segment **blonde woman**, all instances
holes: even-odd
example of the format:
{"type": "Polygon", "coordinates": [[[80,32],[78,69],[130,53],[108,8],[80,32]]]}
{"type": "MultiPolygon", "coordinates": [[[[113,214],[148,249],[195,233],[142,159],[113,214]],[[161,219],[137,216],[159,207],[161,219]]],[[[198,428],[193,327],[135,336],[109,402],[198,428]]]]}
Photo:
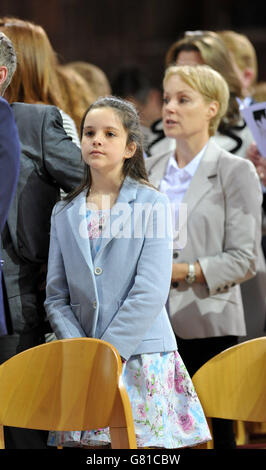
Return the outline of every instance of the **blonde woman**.
{"type": "MultiPolygon", "coordinates": [[[[224,149],[239,156],[245,157],[248,149],[253,140],[253,138],[249,129],[241,117],[239,111],[239,106],[236,97],[243,98],[240,80],[235,68],[233,59],[224,41],[217,33],[210,31],[187,31],[182,38],[176,41],[172,44],[167,52],[165,61],[166,67],[173,65],[208,65],[222,75],[228,85],[229,91],[229,100],[226,112],[220,121],[214,136],[214,140],[224,149]]],[[[173,148],[173,140],[164,138],[150,147],[151,155],[156,155],[166,150],[173,148]]],[[[159,123],[156,130],[161,128],[159,123]]]]}
{"type": "MultiPolygon", "coordinates": [[[[172,287],[169,295],[168,306],[171,323],[177,338],[178,348],[191,375],[207,360],[224,349],[237,343],[238,337],[246,334],[246,330],[240,288],[239,284],[254,276],[256,272],[257,252],[261,237],[261,206],[262,196],[257,174],[251,162],[233,155],[219,147],[211,138],[215,133],[221,119],[226,112],[229,98],[229,89],[223,77],[217,72],[205,65],[195,66],[173,66],[167,69],[164,80],[163,124],[165,134],[174,140],[175,148],[160,155],[146,159],[146,165],[151,183],[168,195],[173,207],[175,227],[179,228],[179,236],[175,230],[172,275],[172,287]],[[184,206],[187,211],[187,219],[182,215],[184,206]]],[[[214,426],[214,442],[216,447],[231,447],[235,445],[232,430],[232,423],[222,422],[221,430],[217,433],[217,422],[214,426]]]]}

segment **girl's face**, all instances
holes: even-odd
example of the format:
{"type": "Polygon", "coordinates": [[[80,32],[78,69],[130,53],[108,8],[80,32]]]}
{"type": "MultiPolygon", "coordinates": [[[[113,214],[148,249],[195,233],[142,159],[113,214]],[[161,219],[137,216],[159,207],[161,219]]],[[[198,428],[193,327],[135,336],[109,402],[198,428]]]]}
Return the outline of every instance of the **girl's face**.
{"type": "Polygon", "coordinates": [[[169,77],[165,84],[164,91],[163,118],[163,125],[166,136],[178,139],[179,138],[186,140],[196,135],[208,135],[209,124],[210,120],[217,112],[217,107],[214,102],[206,103],[200,93],[188,85],[176,74],[169,77]]]}
{"type": "Polygon", "coordinates": [[[121,175],[124,162],[126,158],[131,158],[134,154],[137,146],[134,142],[127,145],[127,140],[128,136],[117,113],[111,108],[105,107],[103,108],[97,108],[89,111],[85,119],[81,144],[82,155],[84,160],[90,167],[92,171],[94,170],[106,173],[111,171],[118,175],[121,175]]]}

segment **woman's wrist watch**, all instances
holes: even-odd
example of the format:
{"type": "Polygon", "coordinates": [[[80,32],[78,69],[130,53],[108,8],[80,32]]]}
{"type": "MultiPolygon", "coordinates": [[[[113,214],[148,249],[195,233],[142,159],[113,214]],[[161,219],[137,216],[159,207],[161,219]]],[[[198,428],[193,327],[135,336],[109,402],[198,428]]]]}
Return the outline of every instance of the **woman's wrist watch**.
{"type": "Polygon", "coordinates": [[[196,280],[196,276],[195,265],[191,263],[192,264],[188,264],[188,273],[185,279],[188,284],[191,284],[195,282],[196,280]]]}

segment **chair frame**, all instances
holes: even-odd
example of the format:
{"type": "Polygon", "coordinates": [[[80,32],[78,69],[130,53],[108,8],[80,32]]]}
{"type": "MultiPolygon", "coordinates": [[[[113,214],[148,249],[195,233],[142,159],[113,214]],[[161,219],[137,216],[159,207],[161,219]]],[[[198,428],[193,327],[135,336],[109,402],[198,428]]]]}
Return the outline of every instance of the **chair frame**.
{"type": "Polygon", "coordinates": [[[93,338],[71,338],[73,339],[58,340],[31,348],[16,355],[0,365],[0,448],[5,449],[3,426],[12,426],[30,429],[39,429],[51,431],[83,430],[103,428],[108,426],[110,430],[111,444],[112,449],[137,449],[133,418],[129,398],[122,380],[122,362],[119,354],[115,347],[104,341],[93,338]]]}
{"type": "MultiPolygon", "coordinates": [[[[206,416],[211,428],[211,422],[209,418],[215,418],[230,419],[236,421],[236,425],[237,433],[243,433],[243,422],[266,422],[266,337],[260,337],[240,343],[218,354],[207,362],[193,375],[192,380],[206,416]]],[[[207,448],[212,448],[213,444],[208,443],[207,448]]]]}

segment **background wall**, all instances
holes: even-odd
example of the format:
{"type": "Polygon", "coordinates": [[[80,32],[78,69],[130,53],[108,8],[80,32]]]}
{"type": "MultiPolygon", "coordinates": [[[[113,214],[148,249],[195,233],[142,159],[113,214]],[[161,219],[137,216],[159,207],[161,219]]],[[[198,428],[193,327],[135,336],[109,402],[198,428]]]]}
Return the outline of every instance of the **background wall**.
{"type": "Polygon", "coordinates": [[[163,73],[165,53],[169,47],[185,30],[206,29],[210,30],[231,29],[246,34],[253,43],[257,52],[259,63],[259,80],[266,80],[266,15],[263,1],[258,0],[108,0],[1,0],[0,7],[0,15],[16,16],[21,18],[30,20],[44,27],[62,63],[75,60],[84,60],[100,66],[111,80],[119,66],[131,63],[140,64],[146,73],[151,77],[156,85],[160,84],[163,73]]]}

